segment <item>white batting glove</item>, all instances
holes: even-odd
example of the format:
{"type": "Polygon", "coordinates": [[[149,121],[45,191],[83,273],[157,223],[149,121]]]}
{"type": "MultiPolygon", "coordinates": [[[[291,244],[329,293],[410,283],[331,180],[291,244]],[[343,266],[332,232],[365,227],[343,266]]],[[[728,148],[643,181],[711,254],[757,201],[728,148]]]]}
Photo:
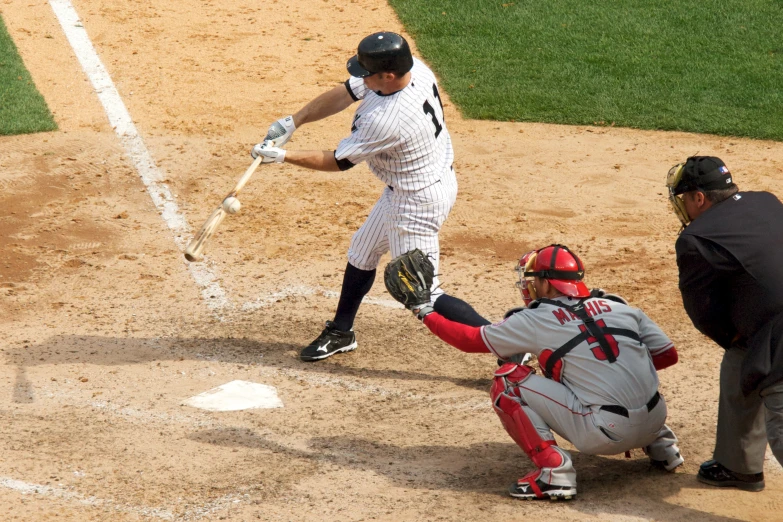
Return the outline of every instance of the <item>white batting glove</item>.
{"type": "Polygon", "coordinates": [[[279,119],[270,126],[264,141],[271,141],[277,147],[283,147],[290,139],[296,128],[293,118],[293,116],[286,116],[286,117],[279,119]]]}
{"type": "Polygon", "coordinates": [[[254,145],[250,155],[255,159],[260,156],[263,158],[261,163],[284,163],[286,151],[283,149],[276,147],[271,147],[265,142],[254,145]]]}

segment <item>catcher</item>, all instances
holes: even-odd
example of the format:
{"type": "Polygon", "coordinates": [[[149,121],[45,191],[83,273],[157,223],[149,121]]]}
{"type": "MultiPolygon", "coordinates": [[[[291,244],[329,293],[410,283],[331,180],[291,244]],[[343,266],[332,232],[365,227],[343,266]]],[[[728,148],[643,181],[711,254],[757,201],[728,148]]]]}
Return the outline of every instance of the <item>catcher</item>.
{"type": "Polygon", "coordinates": [[[435,312],[430,302],[428,260],[420,251],[412,251],[392,260],[386,268],[384,278],[390,294],[414,313],[438,337],[464,352],[491,353],[506,362],[498,368],[490,391],[493,407],[508,433],[530,458],[537,469],[519,479],[510,488],[511,496],[523,499],[570,499],[576,496],[576,474],[569,453],[556,444],[552,431],[571,442],[578,450],[586,454],[613,455],[641,447],[655,465],[671,472],[683,463],[674,433],[665,425],[667,407],[658,389],[657,371],[675,364],[679,358],[672,342],[650,318],[618,296],[599,290],[590,291],[583,282],[584,267],[580,259],[565,246],[551,245],[524,255],[517,266],[520,290],[526,306],[509,311],[502,322],[478,327],[454,322],[435,312]],[[544,376],[536,375],[533,368],[512,362],[525,354],[536,354],[544,376]]]}

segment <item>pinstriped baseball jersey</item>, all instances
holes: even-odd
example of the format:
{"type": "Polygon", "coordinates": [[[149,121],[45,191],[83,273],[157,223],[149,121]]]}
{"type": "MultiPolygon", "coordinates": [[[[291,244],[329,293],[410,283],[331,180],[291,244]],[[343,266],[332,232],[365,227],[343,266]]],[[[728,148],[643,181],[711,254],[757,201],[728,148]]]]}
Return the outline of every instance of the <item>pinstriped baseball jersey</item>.
{"type": "MultiPolygon", "coordinates": [[[[632,410],[644,406],[658,388],[658,377],[651,357],[669,349],[674,345],[660,328],[640,310],[617,302],[600,298],[593,298],[585,300],[585,309],[598,325],[622,333],[605,336],[617,359],[610,363],[596,339],[586,334],[584,323],[568,310],[545,302],[534,308],[525,309],[496,324],[482,327],[482,338],[489,349],[504,360],[521,353],[532,353],[542,358],[581,335],[585,338],[563,357],[558,379],[573,391],[583,405],[620,405],[632,410]]],[[[577,300],[559,296],[556,301],[574,305],[577,300]]]]}
{"type": "Polygon", "coordinates": [[[335,153],[335,159],[355,164],[366,161],[370,170],[384,183],[397,191],[411,192],[425,188],[447,177],[454,178],[452,167],[454,155],[450,136],[443,118],[443,110],[436,79],[431,70],[418,59],[414,59],[410,82],[405,88],[393,94],[383,95],[367,89],[362,78],[351,77],[345,84],[354,99],[362,101],[355,113],[351,135],[340,142],[335,153]]]}

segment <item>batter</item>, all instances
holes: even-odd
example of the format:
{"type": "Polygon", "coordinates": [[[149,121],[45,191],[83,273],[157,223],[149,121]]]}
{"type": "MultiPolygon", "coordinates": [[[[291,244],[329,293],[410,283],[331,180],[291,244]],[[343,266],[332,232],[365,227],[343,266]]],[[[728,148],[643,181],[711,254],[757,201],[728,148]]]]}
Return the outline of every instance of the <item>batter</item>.
{"type": "MultiPolygon", "coordinates": [[[[365,222],[354,235],[350,243],[340,298],[334,320],[326,322],[326,329],[299,354],[303,361],[317,361],[338,353],[354,350],[358,345],[352,327],[362,299],[372,287],[380,257],[390,250],[393,257],[417,247],[427,254],[437,270],[440,252],[438,233],[456,200],[457,183],[453,167],[454,154],[451,139],[444,119],[443,108],[436,78],[430,69],[412,56],[407,41],[395,32],[380,32],[365,37],[358,46],[358,53],[347,62],[347,69],[351,76],[346,82],[319,96],[295,114],[281,119],[271,125],[264,142],[253,147],[252,157],[264,156],[264,163],[285,162],[321,171],[345,171],[365,161],[372,173],[385,184],[384,190],[365,222]],[[335,151],[287,151],[282,148],[297,128],[340,112],[356,101],[360,102],[354,117],[350,135],[341,141],[335,151]]],[[[469,324],[484,324],[484,320],[466,303],[448,296],[442,300],[437,277],[433,283],[432,298],[436,307],[450,318],[469,324]]]]}

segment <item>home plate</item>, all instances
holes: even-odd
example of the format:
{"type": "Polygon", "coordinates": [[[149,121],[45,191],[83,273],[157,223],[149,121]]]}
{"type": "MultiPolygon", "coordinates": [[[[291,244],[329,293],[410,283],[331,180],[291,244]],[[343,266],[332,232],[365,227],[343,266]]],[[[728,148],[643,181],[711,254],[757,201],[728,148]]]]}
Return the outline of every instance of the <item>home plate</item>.
{"type": "Polygon", "coordinates": [[[247,409],[272,408],[280,408],[284,405],[278,396],[275,387],[246,381],[236,380],[222,385],[185,400],[182,404],[210,411],[235,411],[247,409]]]}

